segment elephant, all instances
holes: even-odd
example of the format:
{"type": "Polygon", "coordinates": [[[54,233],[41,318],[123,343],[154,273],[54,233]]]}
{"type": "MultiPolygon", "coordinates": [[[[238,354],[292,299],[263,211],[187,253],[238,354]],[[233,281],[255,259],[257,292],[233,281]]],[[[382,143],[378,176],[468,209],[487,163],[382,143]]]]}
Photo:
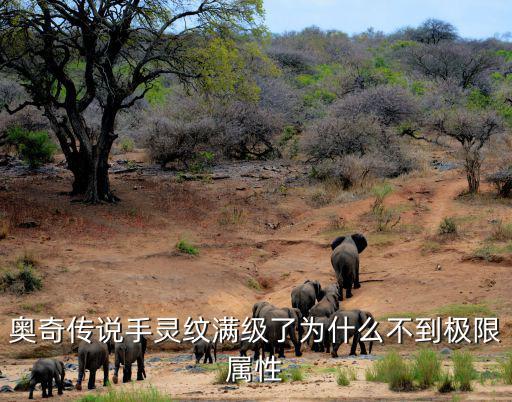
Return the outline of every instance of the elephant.
{"type": "Polygon", "coordinates": [[[263,344],[264,343],[259,340],[256,342],[251,342],[247,340],[241,340],[239,346],[240,352],[240,356],[246,357],[249,350],[251,350],[254,352],[253,359],[255,361],[259,360],[260,354],[260,350],[261,348],[261,353],[263,360],[265,357],[265,349],[263,344]]]}
{"type": "Polygon", "coordinates": [[[131,382],[132,366],[133,362],[137,362],[137,380],[140,381],[146,378],[144,363],[144,357],[147,346],[147,339],[143,336],[140,337],[140,342],[136,342],[136,337],[133,335],[125,335],[122,342],[115,344],[115,351],[114,349],[115,359],[114,374],[112,379],[114,384],[118,384],[118,374],[121,363],[123,365],[123,383],[131,382]]]}
{"type": "Polygon", "coordinates": [[[63,395],[63,386],[65,374],[64,363],[55,359],[43,358],[44,359],[39,359],[35,362],[31,371],[29,386],[29,399],[33,399],[33,394],[36,384],[40,383],[42,388],[42,398],[53,397],[52,389],[53,391],[53,381],[55,380],[59,395],[63,395]]]}
{"type": "Polygon", "coordinates": [[[103,386],[108,386],[109,356],[113,349],[113,342],[105,343],[94,340],[89,343],[85,341],[81,342],[78,347],[78,361],[79,365],[78,376],[76,387],[77,390],[82,390],[82,385],[81,385],[85,375],[85,370],[89,370],[88,389],[95,389],[96,370],[103,368],[104,379],[103,382],[103,386]]]}
{"type": "Polygon", "coordinates": [[[303,317],[307,317],[311,308],[317,302],[321,300],[324,295],[324,293],[319,282],[315,280],[315,281],[306,280],[303,284],[296,287],[292,289],[291,296],[291,303],[293,308],[297,308],[300,310],[303,317]]]}
{"type": "MultiPolygon", "coordinates": [[[[331,332],[329,333],[331,337],[329,341],[332,345],[331,355],[333,358],[338,357],[337,351],[342,343],[348,343],[349,339],[353,337],[350,353],[351,356],[355,356],[358,342],[359,343],[361,355],[367,355],[365,344],[360,340],[361,336],[359,330],[365,322],[369,319],[369,324],[366,328],[371,328],[375,322],[373,315],[369,312],[360,310],[339,310],[330,317],[329,324],[329,328],[336,318],[336,327],[343,326],[345,322],[345,317],[347,317],[347,325],[355,328],[353,329],[348,329],[346,339],[344,339],[344,330],[336,328],[331,332]],[[334,334],[334,340],[332,337],[334,334]]],[[[369,346],[369,353],[371,353],[373,345],[373,341],[370,341],[369,346]]],[[[376,334],[372,333],[373,337],[376,334]]]]}
{"type": "Polygon", "coordinates": [[[263,318],[263,315],[268,311],[275,308],[276,307],[268,302],[264,301],[262,302],[258,302],[253,305],[252,313],[252,317],[255,318],[263,318]]]}
{"type": "Polygon", "coordinates": [[[196,360],[196,364],[199,364],[200,360],[204,355],[204,359],[203,363],[205,364],[208,362],[212,365],[213,361],[211,354],[212,348],[214,353],[215,363],[217,360],[217,341],[213,342],[212,341],[208,342],[204,339],[200,339],[199,341],[194,344],[193,351],[196,360]]]}
{"type": "MultiPolygon", "coordinates": [[[[360,288],[359,271],[359,254],[364,251],[368,244],[366,238],[361,234],[352,234],[354,235],[343,237],[339,237],[334,240],[331,245],[332,250],[331,261],[340,289],[346,289],[346,298],[352,298],[352,286],[356,289],[360,288]]],[[[343,300],[343,295],[341,295],[341,300],[343,300]]]]}
{"type": "Polygon", "coordinates": [[[284,351],[285,342],[278,342],[282,337],[283,329],[287,323],[286,321],[275,321],[275,319],[282,319],[284,320],[293,319],[293,324],[287,326],[286,330],[289,337],[295,348],[295,355],[298,357],[302,356],[301,347],[302,328],[301,324],[302,320],[302,316],[300,310],[295,308],[274,308],[265,310],[262,318],[264,318],[266,328],[264,333],[265,337],[268,341],[266,347],[270,355],[273,356],[276,349],[278,350],[278,356],[281,358],[285,358],[284,351]],[[296,329],[299,333],[297,338],[296,329]]]}
{"type": "Polygon", "coordinates": [[[329,328],[330,318],[324,316],[322,317],[313,317],[313,322],[322,325],[322,332],[319,332],[324,336],[317,342],[314,341],[319,339],[312,336],[308,339],[308,343],[309,343],[313,352],[324,352],[329,353],[330,351],[329,332],[328,334],[329,328]]]}
{"type": "Polygon", "coordinates": [[[329,317],[335,312],[339,309],[339,300],[341,297],[342,290],[340,288],[338,284],[335,284],[327,286],[324,292],[324,296],[319,303],[318,303],[311,308],[308,313],[310,317],[329,317]]]}

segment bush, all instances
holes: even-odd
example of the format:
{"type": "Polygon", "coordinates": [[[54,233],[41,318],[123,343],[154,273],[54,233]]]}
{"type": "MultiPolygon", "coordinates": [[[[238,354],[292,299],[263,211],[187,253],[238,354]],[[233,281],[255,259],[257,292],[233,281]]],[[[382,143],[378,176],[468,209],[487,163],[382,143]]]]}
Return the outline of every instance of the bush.
{"type": "Polygon", "coordinates": [[[450,217],[445,217],[440,224],[438,232],[441,235],[456,234],[457,232],[457,226],[454,218],[450,217]]]}
{"type": "Polygon", "coordinates": [[[453,379],[452,375],[448,372],[445,372],[441,374],[437,389],[438,389],[438,392],[443,393],[447,393],[451,392],[455,390],[455,388],[453,384],[453,379]]]}
{"type": "Polygon", "coordinates": [[[133,389],[129,390],[125,389],[121,390],[116,390],[109,388],[107,392],[102,394],[91,394],[78,399],[78,402],[137,402],[141,401],[150,402],[170,402],[173,400],[169,397],[164,395],[155,388],[151,387],[145,389],[133,389]]]}
{"type": "Polygon", "coordinates": [[[304,373],[302,368],[300,367],[295,367],[288,370],[290,379],[292,382],[299,381],[303,381],[304,379],[304,373]]]}
{"type": "Polygon", "coordinates": [[[42,281],[36,271],[32,261],[28,261],[24,258],[17,261],[15,269],[5,271],[0,277],[0,289],[14,293],[19,295],[33,292],[42,288],[42,281]]]}
{"type": "Polygon", "coordinates": [[[500,219],[494,226],[492,235],[491,236],[491,240],[500,241],[507,241],[512,240],[512,224],[508,223],[508,224],[503,223],[500,219]]]}
{"type": "Polygon", "coordinates": [[[418,383],[420,387],[424,389],[428,388],[434,384],[440,378],[441,368],[441,363],[435,351],[428,349],[424,349],[419,351],[415,358],[413,369],[414,377],[418,383]]]}
{"type": "Polygon", "coordinates": [[[500,170],[487,176],[486,181],[494,185],[496,189],[499,196],[504,197],[510,197],[512,192],[512,167],[508,167],[508,168],[500,170]]]}
{"type": "Polygon", "coordinates": [[[51,140],[46,131],[31,131],[17,127],[13,127],[8,130],[7,139],[8,143],[15,147],[19,156],[32,168],[36,168],[46,163],[51,162],[56,151],[57,147],[51,140]]]}
{"type": "Polygon", "coordinates": [[[390,352],[381,360],[375,362],[373,366],[366,371],[366,377],[367,381],[385,382],[389,384],[389,388],[394,391],[411,391],[413,388],[413,374],[411,368],[397,352],[390,352]]]}
{"type": "Polygon", "coordinates": [[[476,378],[476,372],[473,365],[473,359],[472,355],[468,352],[460,351],[455,351],[452,358],[454,365],[454,379],[458,386],[461,391],[471,391],[471,381],[476,378]]]}
{"type": "Polygon", "coordinates": [[[134,148],[135,148],[135,144],[133,139],[128,137],[125,137],[121,139],[119,144],[122,151],[126,153],[127,152],[133,152],[134,148]]]}
{"type": "Polygon", "coordinates": [[[182,239],[177,242],[176,247],[176,248],[179,252],[191,255],[196,256],[200,253],[199,252],[198,248],[192,245],[187,241],[183,239],[182,239]]]}
{"type": "Polygon", "coordinates": [[[340,386],[346,386],[350,385],[350,381],[355,381],[357,378],[356,371],[351,367],[349,368],[341,368],[337,370],[336,375],[336,383],[340,386]]]}
{"type": "Polygon", "coordinates": [[[506,359],[502,362],[500,364],[500,373],[503,380],[505,384],[510,385],[512,385],[512,352],[507,354],[506,359]]]}
{"type": "Polygon", "coordinates": [[[233,381],[229,381],[229,366],[224,364],[219,364],[215,371],[214,384],[224,384],[232,382],[233,381]]]}

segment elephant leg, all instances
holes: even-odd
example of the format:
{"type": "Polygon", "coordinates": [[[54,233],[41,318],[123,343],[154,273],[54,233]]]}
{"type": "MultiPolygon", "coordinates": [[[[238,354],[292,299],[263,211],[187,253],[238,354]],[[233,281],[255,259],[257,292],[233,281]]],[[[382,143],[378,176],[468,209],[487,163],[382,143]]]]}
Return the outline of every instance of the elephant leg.
{"type": "Polygon", "coordinates": [[[278,348],[278,357],[281,358],[285,358],[284,347],[283,343],[282,345],[281,343],[278,348]]]}
{"type": "Polygon", "coordinates": [[[131,381],[131,378],[132,364],[127,364],[125,361],[125,364],[123,368],[123,383],[126,383],[131,381]]]}
{"type": "Polygon", "coordinates": [[[363,355],[367,355],[367,352],[366,347],[364,342],[360,341],[359,342],[360,350],[360,354],[363,355]]]}
{"type": "Polygon", "coordinates": [[[56,384],[58,392],[58,395],[62,395],[63,393],[63,384],[59,375],[57,371],[54,376],[54,377],[56,384]]]}
{"type": "Polygon", "coordinates": [[[36,383],[35,379],[31,379],[30,381],[29,388],[29,399],[33,399],[33,393],[35,389],[36,383]]]}
{"type": "Polygon", "coordinates": [[[53,377],[51,377],[47,380],[48,388],[48,397],[53,397],[53,377]]]}
{"type": "Polygon", "coordinates": [[[91,390],[97,388],[95,387],[96,373],[96,369],[90,369],[88,384],[88,389],[91,390]]]}
{"type": "Polygon", "coordinates": [[[48,386],[47,381],[43,381],[45,380],[41,381],[42,393],[42,398],[48,398],[47,389],[48,386]]]}
{"type": "Polygon", "coordinates": [[[338,356],[337,352],[341,344],[341,342],[335,342],[337,343],[333,343],[332,348],[331,355],[333,358],[337,358],[338,356]]]}
{"type": "Polygon", "coordinates": [[[118,382],[118,374],[120,367],[120,359],[118,354],[116,351],[115,359],[114,372],[112,380],[114,384],[117,384],[118,382]]]}
{"type": "Polygon", "coordinates": [[[107,358],[106,360],[103,364],[103,386],[108,386],[109,380],[109,362],[107,358]]]}
{"type": "Polygon", "coordinates": [[[356,333],[354,334],[352,343],[350,352],[350,356],[356,356],[357,354],[356,355],[357,346],[359,342],[359,333],[356,329],[356,333]]]}
{"type": "Polygon", "coordinates": [[[359,278],[359,262],[356,267],[355,273],[354,288],[355,289],[359,289],[361,286],[359,278]]]}
{"type": "Polygon", "coordinates": [[[82,391],[82,385],[81,385],[84,378],[85,372],[84,358],[79,358],[79,362],[78,377],[76,385],[76,389],[80,391],[81,389],[82,391]]]}
{"type": "Polygon", "coordinates": [[[137,359],[137,381],[145,380],[144,379],[144,375],[143,377],[144,369],[144,360],[142,356],[139,356],[137,359]]]}
{"type": "Polygon", "coordinates": [[[352,289],[353,283],[352,279],[350,279],[346,281],[345,285],[346,293],[346,297],[347,299],[352,297],[352,289]]]}

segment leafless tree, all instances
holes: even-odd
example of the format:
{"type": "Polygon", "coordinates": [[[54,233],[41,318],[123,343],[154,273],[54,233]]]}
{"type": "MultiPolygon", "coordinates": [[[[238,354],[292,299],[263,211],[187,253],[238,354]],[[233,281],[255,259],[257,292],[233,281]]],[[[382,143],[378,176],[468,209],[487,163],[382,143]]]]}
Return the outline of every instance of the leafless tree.
{"type": "Polygon", "coordinates": [[[262,10],[260,0],[174,0],[170,2],[162,0],[42,0],[26,1],[0,0],[0,69],[16,76],[27,92],[29,99],[16,106],[6,105],[8,113],[15,113],[30,105],[41,108],[50,122],[74,177],[73,194],[85,194],[85,201],[92,203],[103,201],[113,202],[117,199],[111,191],[108,174],[108,158],[113,142],[117,137],[115,127],[118,112],[131,107],[151,89],[154,82],[163,74],[174,74],[182,83],[193,83],[204,77],[201,66],[204,60],[197,51],[205,48],[214,35],[227,35],[234,30],[240,33],[255,27],[262,10]],[[100,111],[97,117],[100,122],[97,130],[88,125],[84,115],[97,101],[100,111]]]}

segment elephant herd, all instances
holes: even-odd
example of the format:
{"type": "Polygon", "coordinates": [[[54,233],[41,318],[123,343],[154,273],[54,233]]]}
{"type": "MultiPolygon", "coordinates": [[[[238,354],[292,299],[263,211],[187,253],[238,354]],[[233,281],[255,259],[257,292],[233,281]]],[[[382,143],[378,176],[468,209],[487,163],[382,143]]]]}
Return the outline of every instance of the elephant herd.
{"type": "MultiPolygon", "coordinates": [[[[76,390],[81,390],[85,374],[85,370],[89,370],[88,389],[95,389],[96,371],[103,368],[103,386],[108,385],[109,361],[109,356],[113,351],[115,358],[114,374],[112,380],[114,384],[118,384],[118,374],[121,363],[123,367],[123,383],[131,382],[132,366],[137,361],[137,380],[143,380],[146,376],[144,365],[144,357],[147,345],[147,341],[142,335],[138,341],[133,335],[124,335],[122,342],[114,343],[111,339],[108,343],[95,340],[90,342],[82,341],[78,347],[78,377],[76,385],[76,390]]],[[[29,387],[29,399],[33,399],[33,393],[37,384],[41,384],[43,398],[53,396],[53,386],[54,380],[60,396],[63,392],[65,372],[63,362],[58,360],[45,358],[37,360],[34,364],[31,373],[29,387]]]]}
{"type": "MultiPolygon", "coordinates": [[[[253,344],[246,341],[240,342],[240,355],[245,356],[249,350],[253,350],[255,361],[267,351],[272,357],[276,352],[280,358],[284,358],[285,342],[281,339],[284,333],[293,346],[296,356],[302,356],[301,350],[303,335],[303,318],[307,318],[323,328],[323,342],[311,342],[310,336],[311,349],[316,352],[330,352],[333,357],[337,357],[337,352],[341,344],[353,338],[350,354],[355,356],[358,343],[362,354],[366,354],[366,348],[359,331],[363,324],[373,326],[374,322],[372,314],[362,310],[344,310],[340,308],[344,289],[346,298],[352,297],[352,288],[356,289],[360,288],[359,269],[359,254],[368,246],[364,235],[354,234],[350,236],[336,238],[331,245],[332,250],[331,261],[336,277],[336,282],[323,288],[317,280],[308,280],[291,291],[291,307],[277,307],[265,301],[253,304],[252,317],[263,321],[265,329],[264,335],[267,342],[259,341],[253,344]],[[345,332],[334,325],[334,330],[330,330],[334,320],[345,323],[354,328],[345,332]]],[[[108,385],[109,355],[113,352],[115,356],[113,383],[117,384],[120,365],[123,364],[123,382],[131,382],[132,364],[137,363],[137,380],[142,380],[146,377],[144,363],[147,341],[142,335],[140,341],[131,335],[125,335],[120,343],[94,341],[90,343],[83,341],[78,346],[78,377],[75,389],[81,390],[85,374],[85,370],[89,370],[88,389],[95,389],[96,371],[103,368],[103,386],[108,385]]],[[[63,393],[65,372],[63,362],[53,359],[39,359],[34,363],[30,377],[29,392],[29,399],[32,399],[36,384],[41,383],[43,397],[51,397],[54,381],[59,395],[63,393]]],[[[216,361],[217,343],[201,341],[194,345],[194,353],[197,364],[204,355],[204,363],[214,363],[211,354],[213,350],[216,361]]],[[[369,354],[373,348],[370,341],[369,354]]]]}
{"type": "MultiPolygon", "coordinates": [[[[343,290],[347,298],[352,298],[352,288],[356,289],[360,288],[359,269],[359,255],[367,246],[367,242],[363,234],[354,234],[350,236],[336,238],[331,245],[332,250],[331,261],[336,277],[336,282],[323,288],[318,280],[308,280],[292,289],[291,296],[291,307],[279,308],[267,302],[254,303],[252,316],[262,320],[266,328],[265,333],[266,342],[249,343],[247,340],[240,343],[240,354],[245,357],[248,350],[253,350],[255,359],[259,359],[260,351],[264,355],[267,351],[271,356],[277,352],[280,358],[285,357],[284,352],[285,343],[281,341],[284,322],[275,318],[284,318],[293,319],[293,325],[289,325],[287,329],[287,338],[293,345],[296,356],[302,356],[301,343],[304,333],[302,322],[305,317],[317,326],[321,326],[323,336],[320,342],[313,342],[311,335],[306,343],[311,343],[311,351],[331,353],[332,357],[338,357],[337,352],[342,343],[348,343],[349,338],[353,338],[350,354],[355,356],[358,343],[362,355],[367,353],[365,345],[361,340],[359,329],[365,324],[371,328],[375,322],[371,313],[361,310],[346,310],[340,309],[340,303],[343,299],[343,290]],[[346,332],[332,325],[335,321],[339,323],[347,323],[347,327],[354,327],[346,332]]],[[[373,342],[369,343],[369,353],[371,353],[373,342]]]]}

